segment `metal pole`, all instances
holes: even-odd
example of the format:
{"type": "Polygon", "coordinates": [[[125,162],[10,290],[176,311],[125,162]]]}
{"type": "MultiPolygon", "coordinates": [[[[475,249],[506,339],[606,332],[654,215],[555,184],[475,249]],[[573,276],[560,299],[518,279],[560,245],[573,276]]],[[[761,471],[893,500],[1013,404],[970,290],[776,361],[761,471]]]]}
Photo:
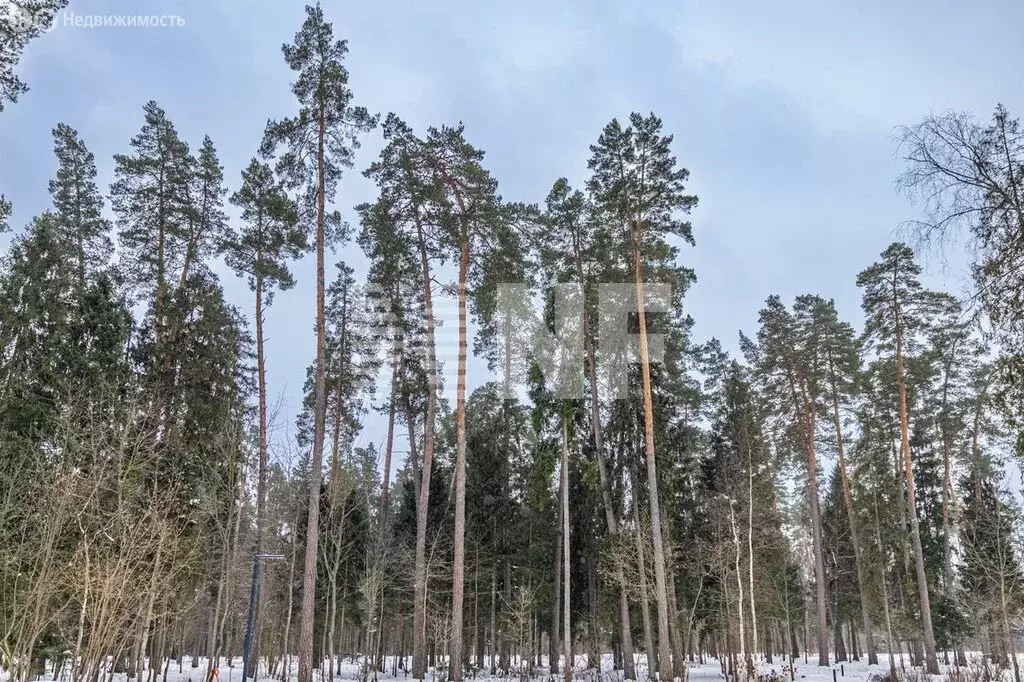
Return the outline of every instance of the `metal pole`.
{"type": "Polygon", "coordinates": [[[260,556],[255,556],[253,560],[253,571],[246,632],[244,646],[243,664],[242,673],[243,678],[241,682],[247,682],[249,675],[249,669],[254,627],[255,627],[256,604],[257,600],[260,575],[260,556]]]}

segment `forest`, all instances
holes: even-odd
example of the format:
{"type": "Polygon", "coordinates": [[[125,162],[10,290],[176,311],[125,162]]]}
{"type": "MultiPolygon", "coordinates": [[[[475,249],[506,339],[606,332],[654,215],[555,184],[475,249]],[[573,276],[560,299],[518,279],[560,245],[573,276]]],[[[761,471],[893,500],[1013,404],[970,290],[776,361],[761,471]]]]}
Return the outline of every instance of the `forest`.
{"type": "MultiPolygon", "coordinates": [[[[504,198],[471,131],[455,121],[416,131],[395,113],[372,113],[349,87],[346,44],[317,5],[281,52],[292,73],[293,116],[269,121],[240,177],[226,177],[213,139],[183,140],[160,103],[145,102],[138,131],[112,159],[96,159],[72,125],[54,121],[50,208],[22,226],[10,224],[13,197],[0,198],[0,230],[9,233],[0,273],[0,680],[90,682],[229,679],[228,674],[301,682],[348,678],[678,680],[707,667],[728,679],[793,680],[826,666],[863,662],[878,680],[923,680],[939,674],[963,681],[1021,680],[1018,658],[1024,619],[1020,461],[1024,451],[1024,132],[1010,112],[929,114],[898,130],[899,187],[920,215],[857,276],[862,314],[843,320],[827,288],[785,300],[766,287],[756,326],[740,334],[737,354],[717,339],[695,342],[685,297],[699,274],[685,264],[694,248],[690,170],[674,154],[674,134],[655,113],[632,113],[594,131],[585,180],[575,187],[554,168],[547,197],[504,198]],[[286,445],[269,437],[278,419],[263,326],[275,316],[275,293],[294,287],[293,264],[310,253],[316,259],[315,318],[309,324],[304,400],[286,445]],[[967,296],[928,288],[922,256],[953,241],[967,252],[973,288],[967,296]],[[448,296],[457,307],[458,349],[450,376],[438,346],[439,302],[448,296]],[[607,285],[626,298],[627,345],[608,349],[607,285]],[[377,199],[354,207],[338,202],[338,187],[360,172],[376,186],[377,199]],[[367,165],[356,165],[356,151],[371,134],[383,137],[381,152],[367,165]],[[248,283],[248,300],[229,300],[222,285],[229,276],[248,283]],[[370,264],[365,279],[351,265],[358,257],[370,264]],[[473,360],[489,369],[487,382],[474,375],[473,360]]],[[[13,72],[21,50],[44,31],[0,28],[0,117],[28,87],[13,72]]],[[[67,2],[40,0],[54,12],[67,2]]]]}

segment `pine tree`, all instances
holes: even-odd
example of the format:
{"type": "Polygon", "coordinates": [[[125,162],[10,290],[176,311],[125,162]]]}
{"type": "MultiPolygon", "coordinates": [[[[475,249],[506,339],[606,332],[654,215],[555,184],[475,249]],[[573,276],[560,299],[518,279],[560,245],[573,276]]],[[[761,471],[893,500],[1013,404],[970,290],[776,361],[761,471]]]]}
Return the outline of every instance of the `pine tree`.
{"type": "Polygon", "coordinates": [[[821,394],[822,373],[817,350],[819,341],[816,331],[807,319],[799,319],[787,309],[778,296],[770,296],[760,314],[760,327],[755,348],[749,343],[746,351],[757,371],[785,433],[785,446],[795,454],[802,450],[806,468],[808,506],[811,518],[817,617],[819,666],[829,665],[826,584],[816,444],[817,413],[821,394]]]}
{"type": "Polygon", "coordinates": [[[110,190],[111,200],[123,253],[121,258],[122,274],[128,286],[151,301],[154,335],[155,391],[166,401],[169,386],[168,365],[171,356],[168,337],[168,311],[174,275],[186,251],[185,234],[192,160],[187,144],[181,140],[162,108],[152,101],[144,106],[145,122],[140,132],[130,143],[135,155],[115,155],[115,181],[110,190]]]}
{"type": "Polygon", "coordinates": [[[396,422],[401,414],[410,430],[410,450],[414,450],[416,439],[414,433],[415,419],[407,399],[411,397],[406,389],[406,375],[421,365],[423,346],[423,304],[418,295],[416,286],[420,265],[411,241],[383,201],[358,206],[361,220],[359,243],[370,261],[367,290],[369,303],[373,308],[378,341],[389,344],[391,352],[391,381],[387,404],[388,420],[381,497],[381,505],[385,514],[389,514],[389,498],[396,422]]]}
{"type": "Polygon", "coordinates": [[[458,254],[458,290],[459,332],[458,373],[456,397],[455,521],[453,571],[452,628],[450,679],[454,682],[461,682],[462,676],[465,543],[466,413],[466,368],[468,344],[468,307],[470,278],[494,282],[486,274],[488,266],[514,252],[516,236],[509,222],[508,212],[497,193],[497,183],[481,164],[483,153],[465,141],[463,127],[429,128],[424,147],[426,165],[435,178],[435,186],[441,189],[438,206],[441,244],[449,253],[458,254]]]}
{"type": "Polygon", "coordinates": [[[223,201],[228,192],[223,186],[223,172],[212,140],[207,136],[200,147],[199,154],[190,164],[189,183],[183,237],[185,241],[183,258],[178,286],[184,287],[198,268],[203,267],[204,261],[221,250],[227,233],[227,217],[223,210],[223,201]]]}
{"type": "Polygon", "coordinates": [[[651,391],[651,367],[648,359],[647,322],[645,313],[644,274],[645,260],[674,259],[675,251],[666,241],[671,235],[693,244],[691,225],[680,217],[696,205],[697,197],[684,194],[684,184],[690,175],[686,169],[677,167],[676,159],[671,153],[672,136],[661,134],[662,121],[652,114],[646,117],[633,113],[625,130],[616,119],[608,124],[591,150],[592,156],[588,164],[592,172],[588,187],[602,219],[618,232],[618,240],[629,254],[635,286],[639,331],[640,366],[643,384],[644,438],[653,544],[654,548],[655,594],[658,607],[658,675],[666,677],[673,668],[670,647],[667,563],[663,540],[655,445],[653,402],[651,391]]]}
{"type": "Polygon", "coordinates": [[[862,564],[860,535],[853,500],[845,453],[845,443],[840,408],[848,406],[855,393],[855,385],[860,369],[859,349],[852,327],[839,319],[834,302],[815,296],[802,296],[797,299],[794,308],[796,317],[816,335],[816,362],[822,369],[821,389],[826,413],[830,412],[836,439],[837,467],[842,498],[855,566],[861,614],[869,664],[876,665],[878,661],[873,636],[873,625],[866,595],[865,569],[862,564]]]}
{"type": "Polygon", "coordinates": [[[942,500],[943,583],[946,587],[954,579],[952,560],[952,541],[955,497],[954,475],[955,453],[967,430],[970,373],[976,369],[984,350],[972,334],[971,326],[963,320],[964,312],[960,304],[952,301],[929,334],[927,353],[929,362],[933,365],[934,380],[924,390],[923,402],[927,411],[934,416],[939,436],[943,467],[942,500]]]}
{"type": "MultiPolygon", "coordinates": [[[[426,400],[423,409],[423,435],[418,477],[414,472],[413,484],[416,494],[416,527],[413,614],[413,653],[412,676],[420,681],[426,677],[427,575],[426,552],[427,532],[431,499],[436,436],[436,418],[440,380],[436,354],[433,291],[434,270],[442,255],[439,214],[437,200],[442,191],[429,165],[425,145],[402,120],[390,113],[382,127],[386,144],[379,157],[364,173],[378,185],[380,196],[375,205],[359,207],[364,215],[376,214],[375,218],[364,222],[363,248],[378,254],[405,255],[399,262],[413,261],[415,266],[398,270],[411,276],[404,291],[422,291],[423,337],[421,348],[414,354],[410,344],[403,347],[403,369],[412,370],[415,354],[421,359],[426,400]]],[[[406,391],[405,398],[410,449],[416,451],[412,397],[406,391]]],[[[415,465],[417,458],[411,455],[410,460],[415,465]]]]}
{"type": "Polygon", "coordinates": [[[298,77],[291,88],[300,105],[298,116],[267,123],[262,150],[269,154],[282,145],[285,149],[278,161],[278,170],[290,186],[304,188],[303,212],[314,225],[317,268],[315,395],[314,410],[314,434],[310,472],[309,505],[299,643],[299,682],[311,682],[313,673],[313,637],[318,536],[319,496],[327,404],[326,369],[325,265],[327,240],[340,236],[340,215],[328,212],[327,203],[333,199],[343,170],[351,166],[353,152],[358,146],[358,135],[375,127],[376,119],[365,108],[352,106],[352,93],[348,86],[348,73],[343,64],[348,48],[345,40],[335,40],[332,27],[319,6],[306,8],[306,18],[293,43],[282,46],[285,60],[298,77]]]}
{"type": "MultiPolygon", "coordinates": [[[[580,323],[587,366],[590,418],[607,531],[613,537],[619,533],[619,522],[612,496],[612,483],[609,475],[603,435],[595,349],[596,324],[591,321],[594,316],[587,294],[592,285],[601,249],[601,236],[593,211],[582,192],[572,190],[566,179],[562,178],[555,182],[546,200],[546,210],[544,215],[546,260],[553,260],[556,268],[555,279],[567,278],[576,282],[579,287],[580,323]]],[[[636,679],[628,599],[628,587],[624,573],[619,565],[616,578],[619,584],[619,630],[625,679],[636,679]]]]}
{"type": "Polygon", "coordinates": [[[287,261],[300,255],[306,248],[304,233],[299,229],[297,208],[274,177],[272,169],[254,158],[242,173],[242,186],[231,197],[231,203],[241,209],[241,218],[245,225],[240,231],[228,231],[223,247],[227,264],[239,275],[247,276],[250,288],[255,294],[255,322],[259,403],[258,430],[259,447],[256,509],[257,519],[257,553],[261,552],[264,536],[268,462],[267,435],[267,393],[263,327],[266,308],[272,303],[275,287],[285,291],[295,285],[287,261]]]}
{"type": "Polygon", "coordinates": [[[365,407],[362,397],[373,391],[379,364],[371,327],[372,321],[362,287],[356,284],[353,270],[345,262],[338,262],[336,279],[329,285],[326,316],[328,327],[328,411],[330,415],[332,452],[330,468],[330,492],[336,488],[341,465],[340,452],[343,447],[350,447],[356,436],[365,407]]]}
{"type": "Polygon", "coordinates": [[[913,253],[905,244],[893,243],[882,254],[882,260],[860,273],[856,283],[864,289],[863,306],[866,315],[865,336],[868,343],[895,361],[895,377],[898,393],[898,409],[900,425],[900,451],[902,456],[912,543],[914,550],[927,671],[931,674],[938,674],[935,637],[932,623],[929,590],[919,524],[911,451],[905,365],[905,348],[913,348],[918,336],[931,318],[949,305],[949,298],[923,289],[918,279],[921,269],[914,260],[913,253]]]}

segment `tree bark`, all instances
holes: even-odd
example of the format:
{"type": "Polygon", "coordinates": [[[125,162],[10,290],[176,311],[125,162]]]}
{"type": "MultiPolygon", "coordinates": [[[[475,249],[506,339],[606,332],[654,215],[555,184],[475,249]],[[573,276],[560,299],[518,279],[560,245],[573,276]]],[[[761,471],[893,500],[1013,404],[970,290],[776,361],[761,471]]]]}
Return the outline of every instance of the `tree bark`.
{"type": "Polygon", "coordinates": [[[635,539],[639,572],[639,580],[641,612],[644,634],[644,644],[648,667],[648,674],[657,669],[657,653],[654,647],[653,629],[650,611],[645,554],[643,537],[641,531],[641,518],[639,514],[639,505],[636,492],[636,477],[631,473],[631,480],[633,489],[632,502],[635,531],[634,535],[635,539]]]}
{"type": "Polygon", "coordinates": [[[569,498],[568,487],[569,454],[568,441],[569,436],[567,418],[563,414],[562,419],[562,456],[560,480],[562,547],[563,572],[565,587],[564,596],[562,602],[562,633],[565,661],[565,682],[572,682],[573,670],[572,641],[570,616],[571,612],[571,603],[570,574],[571,570],[569,498]]]}
{"type": "Polygon", "coordinates": [[[397,338],[394,342],[392,364],[392,376],[387,435],[385,450],[384,466],[381,497],[381,511],[384,516],[389,519],[389,506],[388,502],[390,482],[391,464],[393,449],[396,415],[398,400],[398,388],[402,362],[402,352],[397,338]]]}
{"type": "MultiPolygon", "coordinates": [[[[896,368],[899,399],[899,408],[901,439],[900,444],[904,467],[905,480],[907,487],[907,501],[911,527],[911,535],[915,556],[925,654],[925,667],[928,674],[939,674],[934,633],[931,614],[930,602],[916,503],[916,494],[909,443],[908,411],[903,362],[903,341],[902,314],[897,298],[894,302],[894,311],[897,322],[896,335],[896,368]]],[[[896,292],[894,283],[894,296],[896,292]]]]}
{"type": "MultiPolygon", "coordinates": [[[[467,324],[467,286],[470,251],[470,236],[467,227],[464,223],[462,236],[459,275],[458,303],[459,315],[459,343],[456,412],[455,510],[454,549],[452,574],[453,578],[452,609],[451,660],[449,668],[449,676],[452,682],[462,682],[462,638],[464,587],[464,558],[466,490],[466,396],[467,324]]],[[[467,220],[463,209],[463,221],[467,220]]]]}
{"type": "Polygon", "coordinates": [[[644,436],[654,557],[655,591],[658,615],[658,660],[657,679],[660,680],[663,672],[670,672],[672,668],[668,621],[668,607],[666,577],[666,561],[663,543],[656,457],[655,453],[653,404],[645,307],[642,247],[642,227],[639,221],[634,221],[634,263],[639,331],[639,350],[643,390],[644,422],[644,436]]]}
{"type": "Polygon", "coordinates": [[[313,682],[313,667],[315,592],[317,571],[319,507],[326,413],[326,339],[325,298],[325,199],[326,173],[325,162],[326,114],[321,104],[318,119],[316,234],[317,283],[316,302],[316,349],[314,407],[314,435],[310,463],[310,476],[306,542],[303,577],[298,654],[298,682],[313,682]]]}
{"type": "MultiPolygon", "coordinates": [[[[417,530],[415,556],[413,639],[413,679],[424,680],[426,673],[426,609],[427,603],[426,542],[431,470],[433,461],[435,438],[435,418],[438,380],[436,364],[435,329],[432,295],[432,280],[425,237],[417,208],[414,207],[423,281],[426,324],[427,380],[428,384],[427,407],[424,429],[423,450],[417,509],[417,530]]],[[[410,411],[410,435],[413,430],[410,411]]]]}
{"type": "Polygon", "coordinates": [[[833,408],[833,421],[836,434],[837,455],[844,503],[846,509],[854,555],[860,605],[869,665],[878,665],[878,660],[873,635],[873,626],[865,592],[865,582],[862,555],[857,527],[856,515],[854,510],[848,474],[845,462],[845,452],[839,408],[838,382],[832,357],[829,355],[829,366],[833,408]]]}
{"type": "MultiPolygon", "coordinates": [[[[813,406],[807,394],[806,378],[802,376],[798,378],[800,402],[806,433],[808,476],[808,494],[812,525],[815,577],[818,635],[818,666],[829,666],[827,614],[826,577],[824,568],[822,528],[815,447],[815,416],[813,406]]],[[[790,382],[795,381],[791,375],[790,382]]]]}
{"type": "Polygon", "coordinates": [[[562,550],[563,536],[562,507],[559,502],[559,519],[555,551],[554,572],[554,601],[549,638],[549,674],[553,676],[558,673],[559,667],[560,648],[559,644],[560,636],[562,585],[562,550]]]}
{"type": "MultiPolygon", "coordinates": [[[[587,362],[591,420],[603,504],[608,532],[610,536],[616,536],[619,531],[616,513],[612,497],[611,485],[605,457],[594,345],[590,330],[585,287],[585,277],[579,243],[574,242],[574,257],[578,281],[580,285],[581,327],[587,362]]],[[[621,565],[616,564],[615,577],[618,584],[619,610],[619,634],[622,653],[624,680],[637,680],[634,659],[628,596],[628,583],[621,565]]]]}

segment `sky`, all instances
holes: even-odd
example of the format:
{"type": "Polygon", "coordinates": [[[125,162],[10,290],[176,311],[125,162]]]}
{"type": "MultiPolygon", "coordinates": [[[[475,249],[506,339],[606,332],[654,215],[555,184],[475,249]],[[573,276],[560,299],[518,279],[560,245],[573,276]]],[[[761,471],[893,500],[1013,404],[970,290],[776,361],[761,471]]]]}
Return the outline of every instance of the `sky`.
{"type": "MultiPolygon", "coordinates": [[[[946,110],[966,110],[986,119],[1000,101],[1014,113],[1024,110],[1018,68],[1024,61],[1024,4],[1005,0],[968,3],[939,0],[828,2],[805,0],[771,3],[753,1],[635,0],[398,2],[379,0],[367,3],[324,2],[325,13],[351,48],[347,64],[356,102],[375,112],[396,112],[417,130],[462,121],[507,200],[542,202],[556,178],[584,185],[589,148],[610,118],[654,111],[675,138],[672,150],[691,174],[688,189],[700,197],[691,217],[697,246],[681,250],[680,261],[696,270],[698,280],[686,300],[698,342],[714,336],[734,350],[739,329],[755,332],[758,311],[766,296],[817,293],[835,299],[841,315],[860,326],[856,274],[874,261],[919,209],[896,191],[894,180],[902,168],[894,128],[946,110]]],[[[155,99],[194,148],[207,133],[217,146],[230,188],[257,149],[267,119],[291,115],[296,108],[280,46],[292,40],[304,17],[303,3],[290,0],[73,0],[54,29],[29,45],[18,71],[31,90],[0,114],[0,192],[13,201],[15,227],[49,207],[47,183],[55,171],[50,130],[60,121],[77,129],[98,160],[101,187],[110,185],[114,153],[123,153],[141,126],[143,103],[155,99]],[[114,26],[87,28],[73,16],[167,15],[181,18],[166,27],[114,26]]],[[[294,266],[299,285],[277,297],[267,317],[268,384],[285,439],[299,402],[305,367],[314,356],[314,260],[311,255],[294,266]]],[[[365,137],[353,168],[342,180],[335,206],[354,223],[353,205],[374,198],[374,186],[360,175],[381,147],[379,131],[365,137]]],[[[965,290],[964,255],[955,250],[926,257],[928,283],[960,294],[965,290]]],[[[252,303],[246,282],[221,272],[230,300],[251,316],[252,303]]],[[[381,444],[384,419],[372,416],[359,440],[381,444]]],[[[365,264],[357,246],[349,243],[334,254],[364,272],[365,264]]]]}

